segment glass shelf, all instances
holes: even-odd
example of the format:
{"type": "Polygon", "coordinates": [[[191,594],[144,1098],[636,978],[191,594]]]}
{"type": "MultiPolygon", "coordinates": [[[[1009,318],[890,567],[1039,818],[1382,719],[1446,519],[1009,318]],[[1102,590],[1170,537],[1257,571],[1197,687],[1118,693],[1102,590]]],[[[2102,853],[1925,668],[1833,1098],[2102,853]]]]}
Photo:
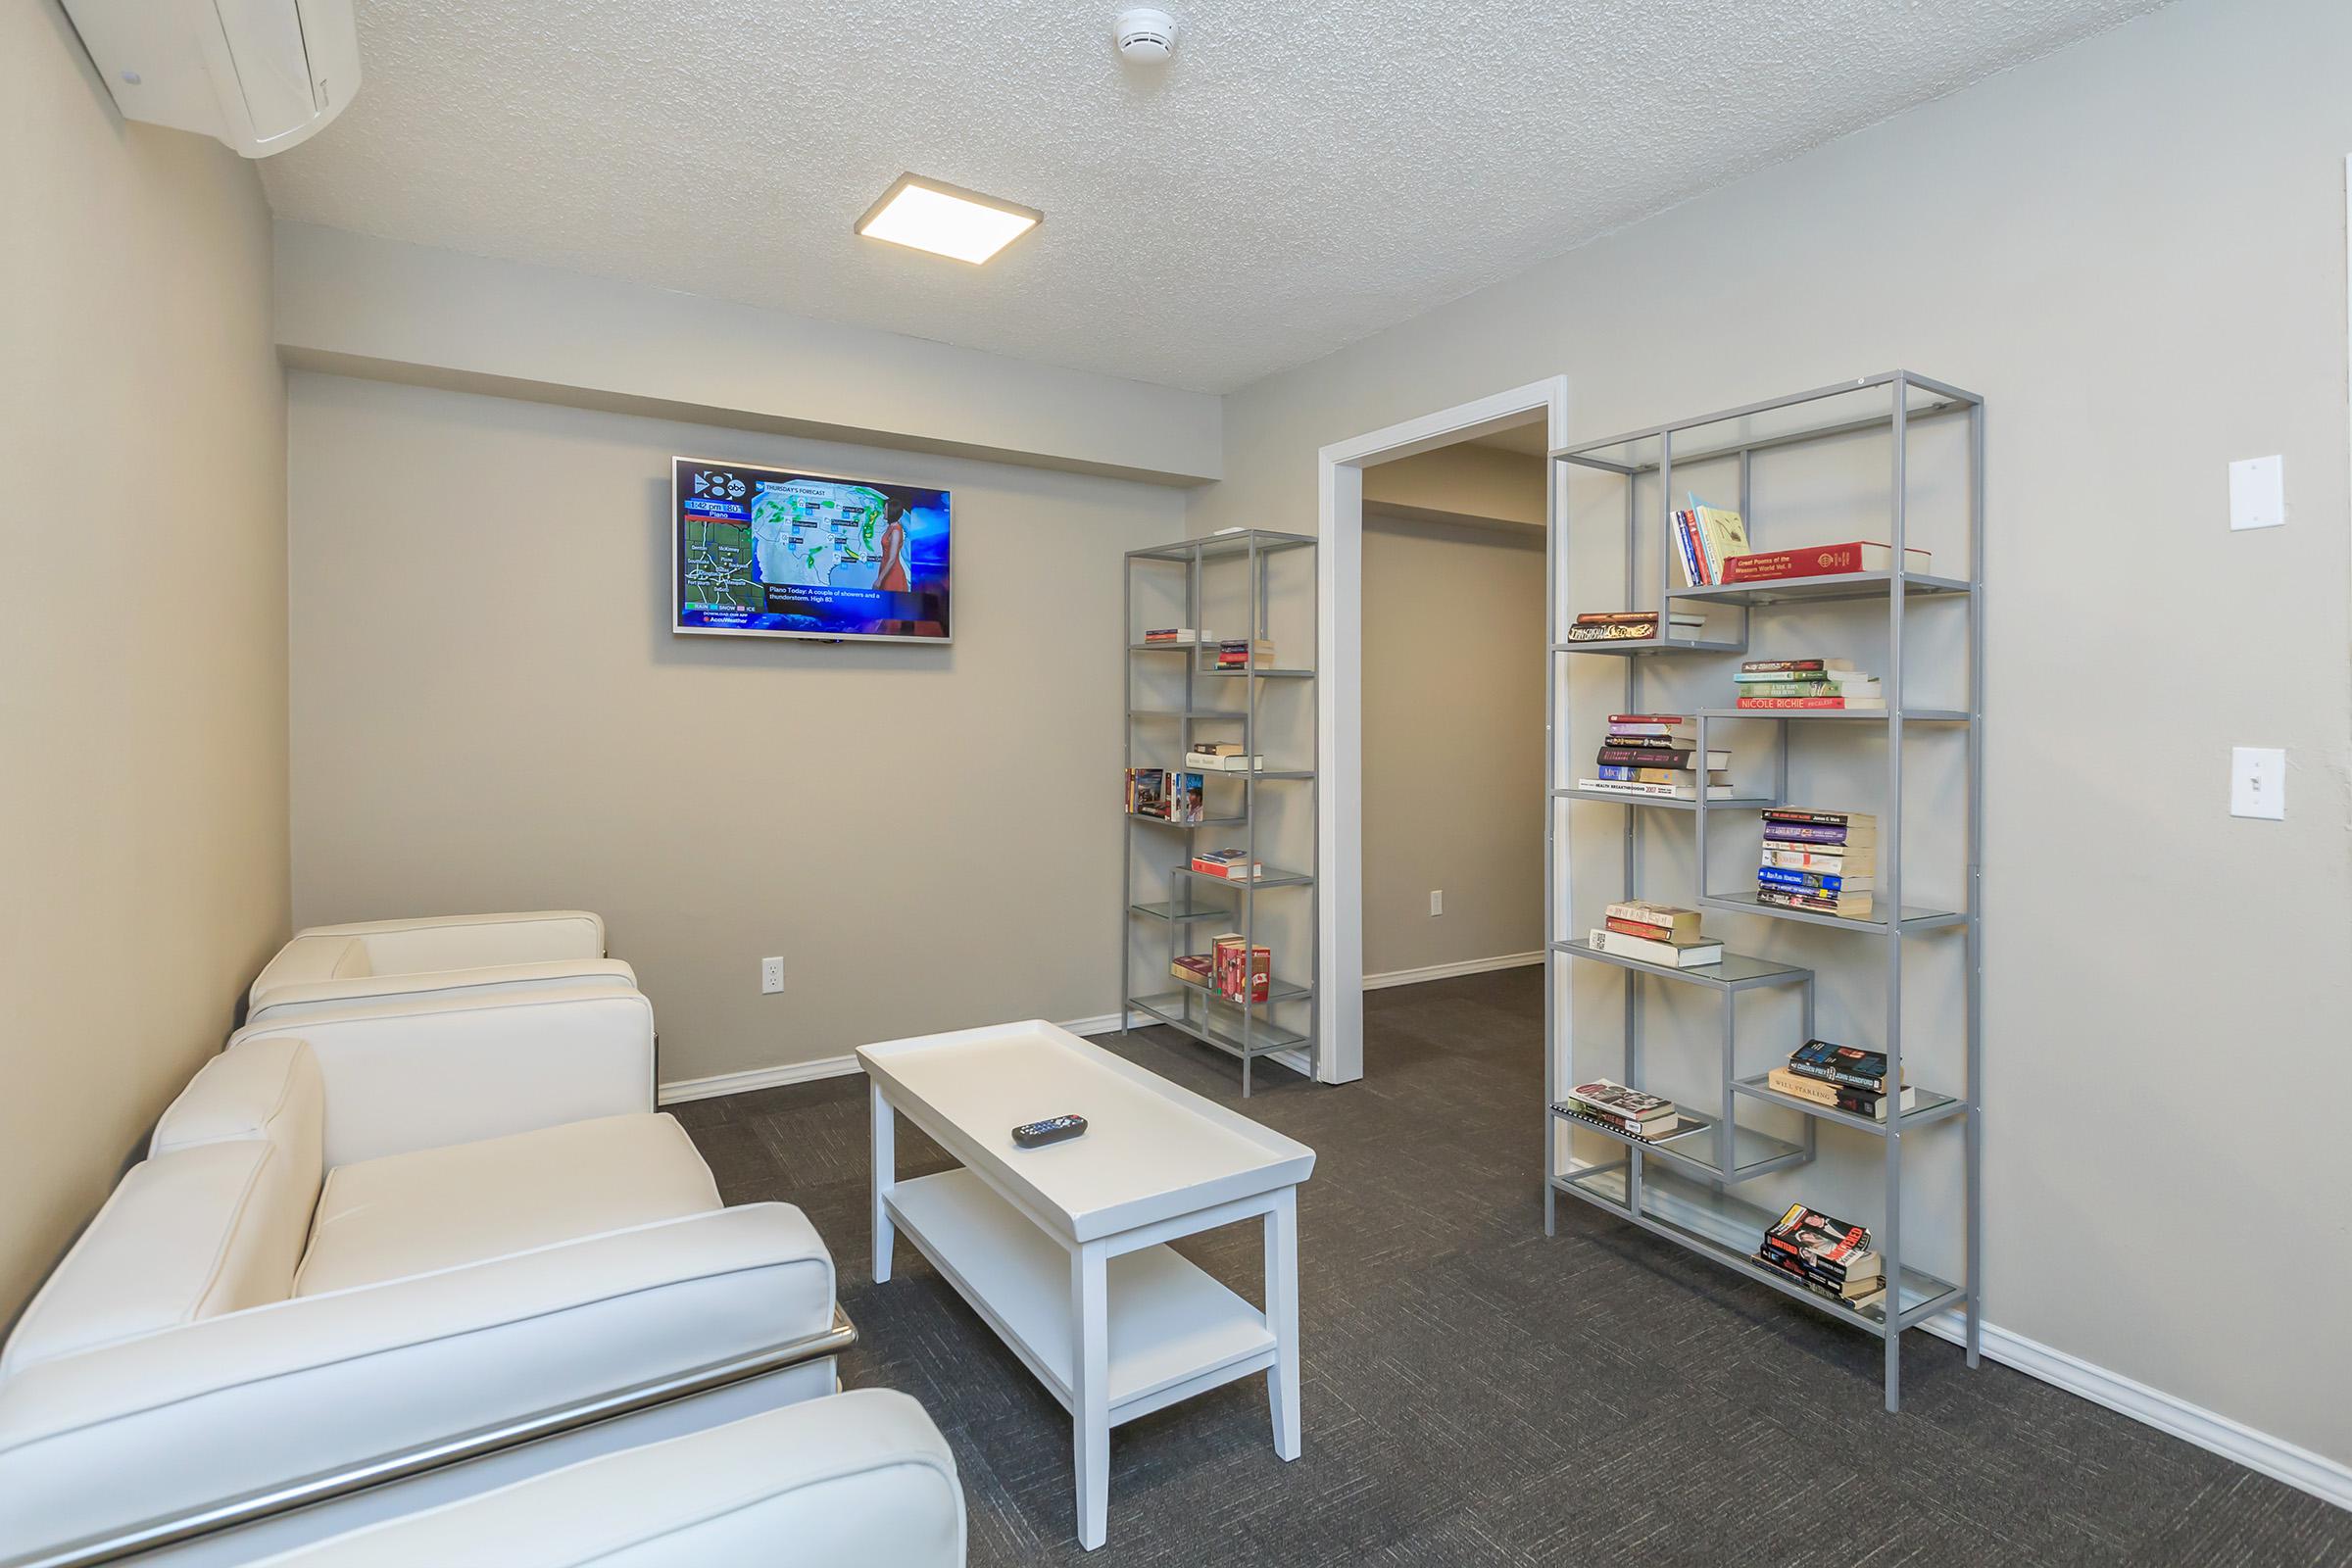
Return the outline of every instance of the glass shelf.
{"type": "MultiPolygon", "coordinates": [[[[1881,1137],[1886,1135],[1888,1123],[1780,1092],[1769,1085],[1766,1074],[1735,1080],[1734,1091],[1750,1098],[1881,1137]]],[[[1914,1108],[1895,1117],[1895,1126],[1904,1131],[1949,1119],[1967,1110],[1965,1102],[1954,1097],[1932,1093],[1914,1088],[1914,1108]]]]}
{"type": "Polygon", "coordinates": [[[1290,871],[1272,866],[1264,866],[1257,878],[1232,878],[1211,873],[1195,871],[1189,866],[1171,867],[1171,874],[1198,882],[1235,889],[1306,886],[1313,882],[1312,876],[1303,872],[1290,871]]]}
{"type": "MultiPolygon", "coordinates": [[[[1633,807],[1651,808],[1691,811],[1697,808],[1697,801],[1663,797],[1624,794],[1568,787],[1553,790],[1554,798],[1633,807]]],[[[1783,804],[1769,798],[1711,798],[1707,803],[1709,810],[1771,808],[1783,804]]]]}
{"type": "Polygon", "coordinates": [[[1132,903],[1128,907],[1131,914],[1163,921],[1182,924],[1207,920],[1230,922],[1235,915],[1231,906],[1203,907],[1181,906],[1174,902],[1132,903]]]}
{"type": "Polygon", "coordinates": [[[1728,952],[1719,963],[1684,968],[1674,968],[1595,950],[1584,938],[1553,943],[1554,950],[1567,956],[1717,990],[1740,990],[1754,987],[1803,983],[1813,975],[1808,969],[1728,952]]]}
{"type": "Polygon", "coordinates": [[[1228,816],[1206,817],[1195,822],[1177,822],[1164,817],[1143,813],[1126,812],[1130,820],[1189,831],[1203,828],[1233,828],[1246,826],[1249,819],[1244,816],[1228,816]]]}
{"type": "Polygon", "coordinates": [[[1734,455],[1887,426],[1891,422],[1898,391],[1910,421],[1963,412],[1978,402],[1974,395],[1901,371],[1890,371],[1661,427],[1553,449],[1554,460],[1624,474],[1654,472],[1666,456],[1666,436],[1672,432],[1672,461],[1679,466],[1734,455]]]}
{"type": "Polygon", "coordinates": [[[1554,644],[1550,651],[1561,654],[1633,656],[1671,653],[1745,653],[1745,641],[1669,639],[1622,639],[1554,644]]]}
{"type": "Polygon", "coordinates": [[[1246,1049],[1238,1025],[1238,1009],[1195,988],[1161,994],[1129,998],[1128,1006],[1191,1037],[1236,1056],[1254,1056],[1303,1048],[1310,1044],[1310,1036],[1261,1019],[1252,1021],[1246,1049]],[[1196,1018],[1190,1004],[1195,997],[1205,1003],[1214,1000],[1237,1015],[1235,1024],[1214,1022],[1205,1004],[1196,1018]]]}
{"type": "Polygon", "coordinates": [[[1732,1165],[1723,1164],[1724,1129],[1719,1119],[1699,1114],[1678,1103],[1678,1128],[1658,1138],[1641,1138],[1579,1115],[1559,1104],[1551,1106],[1554,1117],[1566,1125],[1638,1148],[1710,1180],[1743,1181],[1809,1160],[1810,1156],[1802,1145],[1735,1124],[1731,1130],[1732,1165]]]}
{"type": "MultiPolygon", "coordinates": [[[[1553,1189],[1581,1199],[1824,1312],[1883,1337],[1889,1332],[1884,1295],[1870,1306],[1857,1307],[1824,1297],[1753,1258],[1754,1250],[1779,1214],[1667,1168],[1662,1161],[1644,1160],[1642,1181],[1642,1203],[1638,1211],[1629,1205],[1629,1167],[1625,1163],[1586,1168],[1550,1178],[1553,1189]]],[[[1898,1331],[1960,1302],[1964,1294],[1957,1285],[1906,1266],[1900,1271],[1898,1331]]]]}
{"type": "Polygon", "coordinates": [[[1248,554],[1253,541],[1258,555],[1267,555],[1312,546],[1317,542],[1314,536],[1265,530],[1241,529],[1230,533],[1217,533],[1176,543],[1128,552],[1128,559],[1135,561],[1152,561],[1188,564],[1196,560],[1207,560],[1248,554]]]}
{"type": "MultiPolygon", "coordinates": [[[[1708,604],[1752,606],[1887,597],[1894,590],[1892,571],[1867,571],[1807,577],[1790,577],[1744,583],[1668,589],[1666,598],[1708,604]]],[[[1965,580],[1922,574],[1907,574],[1902,581],[1906,595],[1949,595],[1969,593],[1972,585],[1965,580]]]]}
{"type": "MultiPolygon", "coordinates": [[[[1255,1009],[1290,1002],[1305,1000],[1312,995],[1312,987],[1273,978],[1269,984],[1267,998],[1248,1004],[1255,1009]]],[[[1239,1009],[1245,1004],[1238,1000],[1226,996],[1214,986],[1177,977],[1171,974],[1170,979],[1182,989],[1239,1009]]]]}
{"type": "MultiPolygon", "coordinates": [[[[1854,918],[1761,903],[1753,893],[1735,895],[1703,895],[1699,901],[1702,906],[1838,928],[1886,933],[1890,925],[1883,918],[1854,918]]],[[[1933,930],[1965,923],[1968,917],[1964,912],[1945,911],[1905,905],[1902,909],[1901,929],[1906,932],[1933,930]]]]}
{"type": "MultiPolygon", "coordinates": [[[[1698,714],[1711,720],[1806,721],[1869,721],[1884,722],[1890,717],[1890,710],[1809,710],[1788,709],[1762,710],[1726,708],[1700,710],[1698,714]]],[[[1906,723],[1967,723],[1971,716],[1966,710],[1945,709],[1904,708],[1900,713],[1906,723]]]]}

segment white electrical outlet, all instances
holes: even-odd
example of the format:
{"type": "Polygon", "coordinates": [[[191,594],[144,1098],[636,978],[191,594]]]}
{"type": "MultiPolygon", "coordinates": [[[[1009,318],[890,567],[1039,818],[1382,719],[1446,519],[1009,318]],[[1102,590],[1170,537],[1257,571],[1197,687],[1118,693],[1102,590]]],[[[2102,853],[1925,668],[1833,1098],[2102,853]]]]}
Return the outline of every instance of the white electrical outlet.
{"type": "Polygon", "coordinates": [[[2233,816],[2263,819],[2284,819],[2283,790],[2285,756],[2284,749],[2238,747],[2232,750],[2230,812],[2233,816]]]}
{"type": "Polygon", "coordinates": [[[762,959],[760,970],[760,989],[762,994],[778,994],[784,989],[784,959],[780,956],[771,956],[762,959]]]}
{"type": "Polygon", "coordinates": [[[2286,521],[2282,456],[2273,456],[2231,462],[2229,471],[2230,526],[2233,531],[2280,526],[2286,521]]]}
{"type": "Polygon", "coordinates": [[[1429,895],[1429,913],[1433,916],[1442,916],[1444,912],[1444,896],[1442,890],[1432,890],[1429,895]]]}

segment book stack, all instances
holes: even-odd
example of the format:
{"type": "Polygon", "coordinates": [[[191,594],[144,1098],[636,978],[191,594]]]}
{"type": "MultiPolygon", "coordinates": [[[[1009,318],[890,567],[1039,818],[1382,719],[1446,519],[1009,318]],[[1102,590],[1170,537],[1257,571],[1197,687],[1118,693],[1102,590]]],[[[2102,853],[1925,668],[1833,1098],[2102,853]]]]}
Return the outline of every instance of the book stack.
{"type": "Polygon", "coordinates": [[[1219,641],[1215,667],[1220,670],[1246,670],[1254,665],[1272,665],[1275,657],[1272,643],[1265,639],[1242,639],[1219,641]]]}
{"type": "Polygon", "coordinates": [[[1211,771],[1252,771],[1263,767],[1263,757],[1247,754],[1241,742],[1195,742],[1185,754],[1184,761],[1187,766],[1211,771]]]}
{"type": "Polygon", "coordinates": [[[1262,945],[1250,947],[1241,933],[1226,933],[1212,939],[1212,969],[1214,988],[1227,1000],[1241,1003],[1247,990],[1248,1001],[1266,1002],[1270,988],[1270,949],[1262,945]]]}
{"type": "Polygon", "coordinates": [[[1748,552],[1748,542],[1740,513],[1704,506],[1692,494],[1690,508],[1672,514],[1672,538],[1686,586],[1703,586],[1724,583],[1727,561],[1748,552]]]}
{"type": "Polygon", "coordinates": [[[1820,1295],[1858,1309],[1885,1303],[1884,1263],[1871,1247],[1871,1234],[1866,1227],[1848,1224],[1798,1203],[1792,1204],[1763,1238],[1756,1254],[1757,1261],[1820,1295]]]}
{"type": "MultiPolygon", "coordinates": [[[[1811,1039],[1791,1054],[1788,1067],[1770,1070],[1766,1084],[1777,1093],[1882,1122],[1888,1114],[1888,1062],[1886,1054],[1811,1039]]],[[[1906,1083],[1892,1099],[1897,1114],[1915,1108],[1915,1091],[1906,1083]]]]}
{"type": "Polygon", "coordinates": [[[1125,808],[1130,815],[1167,821],[1181,825],[1197,825],[1204,819],[1204,778],[1201,773],[1155,768],[1128,768],[1126,775],[1125,808]]]}
{"type": "Polygon", "coordinates": [[[1192,858],[1189,868],[1195,873],[1231,880],[1256,880],[1265,874],[1262,862],[1251,859],[1246,850],[1237,848],[1197,851],[1192,858]]]}
{"type": "Polygon", "coordinates": [[[1624,901],[1606,906],[1603,926],[1590,930],[1587,944],[1594,951],[1675,968],[1695,967],[1720,962],[1724,952],[1721,941],[1704,937],[1700,929],[1701,915],[1695,910],[1639,901],[1624,901]]]}
{"type": "Polygon", "coordinates": [[[1148,645],[1184,646],[1204,644],[1213,640],[1213,634],[1205,630],[1178,627],[1146,629],[1143,640],[1148,645]]]}
{"type": "Polygon", "coordinates": [[[1606,1128],[1610,1132],[1649,1141],[1676,1131],[1680,1125],[1679,1109],[1671,1101],[1632,1089],[1609,1079],[1601,1079],[1576,1086],[1554,1108],[1565,1116],[1606,1128]]]}
{"type": "MultiPolygon", "coordinates": [[[[1890,570],[1893,554],[1890,546],[1885,542],[1851,541],[1835,544],[1810,546],[1788,551],[1733,555],[1723,562],[1721,582],[1732,584],[1796,577],[1831,576],[1890,570]]],[[[1928,550],[1906,546],[1904,571],[1923,575],[1931,570],[1932,557],[1928,550]]]]}
{"type": "MultiPolygon", "coordinates": [[[[1656,640],[1660,618],[1657,612],[1589,612],[1578,615],[1565,634],[1565,641],[1572,643],[1656,640]]],[[[1668,621],[1671,636],[1686,640],[1697,638],[1703,630],[1703,616],[1696,612],[1676,611],[1668,621]]]]}
{"type": "Polygon", "coordinates": [[[1886,705],[1877,676],[1855,670],[1849,660],[1806,658],[1788,660],[1745,661],[1737,675],[1737,708],[1744,710],[1884,710],[1886,705]]]}
{"type": "Polygon", "coordinates": [[[1204,988],[1214,987],[1212,955],[1186,955],[1176,956],[1171,963],[1170,973],[1181,982],[1204,988]]]}
{"type": "Polygon", "coordinates": [[[1874,814],[1774,807],[1763,810],[1761,861],[1757,875],[1759,904],[1860,919],[1872,917],[1876,827],[1874,814]]]}
{"type": "Polygon", "coordinates": [[[1730,753],[1710,748],[1702,768],[1695,753],[1695,725],[1689,716],[1669,713],[1619,713],[1609,715],[1606,735],[1596,757],[1596,775],[1577,780],[1581,790],[1638,798],[1695,800],[1700,772],[1704,772],[1710,799],[1728,799],[1734,794],[1726,780],[1730,753]]]}

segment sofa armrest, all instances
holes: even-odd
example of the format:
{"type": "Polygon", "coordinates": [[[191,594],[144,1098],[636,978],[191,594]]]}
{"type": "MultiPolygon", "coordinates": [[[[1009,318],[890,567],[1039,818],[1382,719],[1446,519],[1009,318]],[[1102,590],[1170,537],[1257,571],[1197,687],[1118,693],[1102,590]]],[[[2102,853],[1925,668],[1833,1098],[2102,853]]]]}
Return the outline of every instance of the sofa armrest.
{"type": "Polygon", "coordinates": [[[323,1157],[327,1167],[421,1149],[490,1138],[567,1122],[654,1109],[655,1039],[651,1004],[640,993],[597,981],[570,985],[551,984],[522,993],[477,995],[465,991],[322,1004],[306,1015],[252,1024],[231,1038],[231,1048],[248,1039],[298,1038],[308,1042],[319,1066],[325,1102],[323,1157]]]}
{"type": "Polygon", "coordinates": [[[890,1390],[862,1390],[801,1402],[722,1426],[587,1461],[480,1495],[269,1558],[255,1568],[410,1568],[422,1562],[473,1568],[574,1568],[623,1557],[630,1563],[763,1568],[786,1557],[798,1568],[963,1568],[966,1516],[953,1458],[937,1428],[914,1399],[890,1390]]]}
{"type": "Polygon", "coordinates": [[[633,968],[620,960],[576,958],[429,971],[403,972],[270,983],[257,982],[249,996],[248,1026],[331,1013],[341,1004],[377,1003],[410,998],[453,997],[485,1000],[567,985],[600,986],[631,992],[637,988],[633,968]]]}
{"type": "Polygon", "coordinates": [[[450,1269],[216,1316],[24,1368],[0,1389],[0,1558],[186,1511],[823,1336],[831,1324],[835,1284],[831,1259],[804,1214],[785,1204],[757,1204],[689,1216],[450,1269]]]}

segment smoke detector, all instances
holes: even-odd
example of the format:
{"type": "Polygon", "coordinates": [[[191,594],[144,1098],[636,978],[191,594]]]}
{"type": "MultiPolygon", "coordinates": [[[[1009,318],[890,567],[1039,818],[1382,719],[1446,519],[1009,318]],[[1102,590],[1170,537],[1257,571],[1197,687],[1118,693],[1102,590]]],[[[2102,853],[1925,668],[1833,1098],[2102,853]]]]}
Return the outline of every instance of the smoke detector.
{"type": "Polygon", "coordinates": [[[1138,65],[1154,66],[1164,64],[1172,57],[1177,39],[1176,22],[1168,13],[1157,9],[1136,8],[1120,12],[1114,23],[1114,42],[1122,59],[1138,65]]]}

